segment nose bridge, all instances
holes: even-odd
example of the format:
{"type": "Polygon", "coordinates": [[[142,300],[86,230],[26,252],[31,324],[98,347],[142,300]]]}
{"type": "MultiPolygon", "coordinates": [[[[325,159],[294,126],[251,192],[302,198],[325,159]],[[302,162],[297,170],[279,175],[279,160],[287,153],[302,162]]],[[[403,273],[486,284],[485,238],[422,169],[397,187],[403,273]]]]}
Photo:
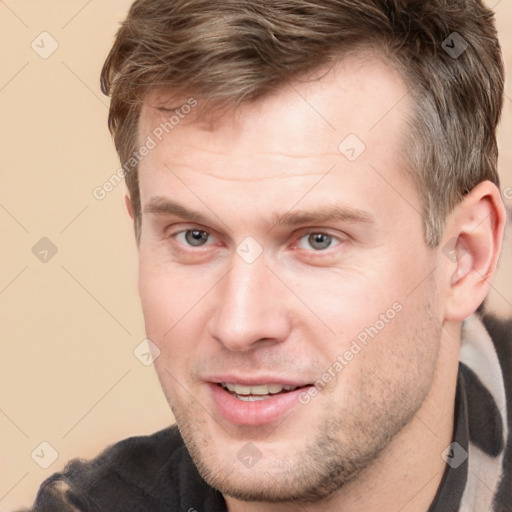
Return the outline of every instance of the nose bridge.
{"type": "Polygon", "coordinates": [[[210,323],[210,333],[230,350],[248,350],[257,342],[262,340],[278,342],[286,338],[289,330],[288,319],[285,300],[275,283],[263,257],[259,258],[250,264],[238,255],[234,255],[232,268],[223,281],[223,285],[219,288],[218,301],[215,311],[210,323]]]}

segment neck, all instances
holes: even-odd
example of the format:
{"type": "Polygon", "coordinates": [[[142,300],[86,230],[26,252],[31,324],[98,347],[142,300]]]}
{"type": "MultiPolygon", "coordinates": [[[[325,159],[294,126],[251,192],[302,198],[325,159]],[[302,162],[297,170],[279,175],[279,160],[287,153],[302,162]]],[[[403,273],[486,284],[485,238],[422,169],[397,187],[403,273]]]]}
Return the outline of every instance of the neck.
{"type": "Polygon", "coordinates": [[[460,342],[460,324],[446,324],[441,342],[436,372],[430,389],[422,405],[411,420],[391,442],[381,455],[354,480],[322,502],[296,504],[292,503],[273,503],[243,502],[226,496],[227,512],[290,512],[299,509],[305,512],[358,512],[363,509],[367,512],[380,512],[384,510],[400,510],[400,512],[426,512],[434,498],[443,476],[446,465],[441,455],[447,446],[452,442],[455,398],[460,342]]]}

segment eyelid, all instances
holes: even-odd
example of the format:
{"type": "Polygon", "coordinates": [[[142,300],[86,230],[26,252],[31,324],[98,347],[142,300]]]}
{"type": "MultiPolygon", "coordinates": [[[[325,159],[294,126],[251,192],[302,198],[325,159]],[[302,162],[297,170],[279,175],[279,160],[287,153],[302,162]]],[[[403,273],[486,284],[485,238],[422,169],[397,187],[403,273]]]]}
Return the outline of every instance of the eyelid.
{"type": "Polygon", "coordinates": [[[180,232],[198,230],[207,232],[210,234],[214,232],[212,229],[197,223],[191,222],[176,222],[167,226],[164,230],[166,236],[171,236],[180,232]]]}

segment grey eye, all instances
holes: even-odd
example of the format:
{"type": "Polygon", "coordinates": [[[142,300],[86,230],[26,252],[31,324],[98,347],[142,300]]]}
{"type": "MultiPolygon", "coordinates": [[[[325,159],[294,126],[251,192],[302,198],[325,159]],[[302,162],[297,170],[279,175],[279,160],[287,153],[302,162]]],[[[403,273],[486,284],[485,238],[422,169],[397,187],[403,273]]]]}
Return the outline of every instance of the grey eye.
{"type": "Polygon", "coordinates": [[[315,250],[321,250],[326,249],[330,247],[333,241],[333,237],[324,233],[312,233],[308,235],[308,242],[309,246],[315,250]]]}
{"type": "Polygon", "coordinates": [[[187,230],[184,234],[185,239],[187,243],[191,246],[196,247],[204,245],[208,241],[209,237],[208,232],[201,230],[187,230]]]}

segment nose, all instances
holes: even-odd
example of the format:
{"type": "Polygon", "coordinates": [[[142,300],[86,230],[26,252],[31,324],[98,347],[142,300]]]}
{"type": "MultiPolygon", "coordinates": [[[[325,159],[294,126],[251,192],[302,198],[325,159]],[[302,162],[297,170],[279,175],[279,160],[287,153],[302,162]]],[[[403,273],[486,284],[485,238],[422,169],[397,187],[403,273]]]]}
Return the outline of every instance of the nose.
{"type": "Polygon", "coordinates": [[[287,339],[291,329],[290,313],[286,305],[289,299],[283,286],[268,267],[263,257],[252,263],[247,263],[235,254],[232,268],[217,288],[217,304],[208,325],[210,335],[231,351],[249,351],[265,343],[270,344],[282,342],[287,339]]]}

